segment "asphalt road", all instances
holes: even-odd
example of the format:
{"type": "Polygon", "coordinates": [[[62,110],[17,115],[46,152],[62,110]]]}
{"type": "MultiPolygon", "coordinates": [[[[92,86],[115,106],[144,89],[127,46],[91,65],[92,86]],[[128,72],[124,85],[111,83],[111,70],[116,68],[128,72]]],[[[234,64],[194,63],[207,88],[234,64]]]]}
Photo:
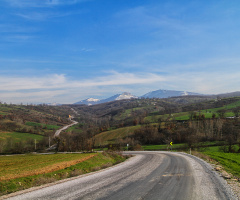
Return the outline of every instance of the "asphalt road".
{"type": "Polygon", "coordinates": [[[163,152],[130,152],[136,155],[125,162],[121,164],[99,172],[81,176],[78,178],[51,186],[36,190],[10,198],[19,200],[24,199],[56,199],[63,200],[76,199],[91,200],[95,199],[108,200],[118,200],[122,199],[127,200],[145,200],[166,200],[170,199],[179,200],[195,200],[202,199],[206,200],[223,199],[236,199],[231,192],[231,191],[226,182],[213,171],[210,166],[201,160],[194,157],[179,153],[163,152]]]}
{"type": "Polygon", "coordinates": [[[70,119],[71,122],[73,122],[69,125],[67,125],[63,127],[55,132],[54,137],[58,137],[60,133],[64,130],[65,130],[74,125],[78,123],[78,122],[75,121],[70,119]]]}

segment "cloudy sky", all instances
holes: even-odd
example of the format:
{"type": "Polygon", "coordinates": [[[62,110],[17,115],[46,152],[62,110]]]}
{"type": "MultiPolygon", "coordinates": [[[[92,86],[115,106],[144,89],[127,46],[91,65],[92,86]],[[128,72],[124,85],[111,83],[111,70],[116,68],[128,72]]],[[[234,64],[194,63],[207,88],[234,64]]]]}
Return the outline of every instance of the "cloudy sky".
{"type": "Polygon", "coordinates": [[[210,94],[215,94],[227,92],[240,91],[240,0],[234,0],[106,0],[0,0],[0,100],[9,103],[47,103],[51,102],[66,103],[71,103],[91,97],[98,98],[103,98],[123,92],[130,92],[139,96],[151,91],[159,89],[177,90],[210,94]]]}

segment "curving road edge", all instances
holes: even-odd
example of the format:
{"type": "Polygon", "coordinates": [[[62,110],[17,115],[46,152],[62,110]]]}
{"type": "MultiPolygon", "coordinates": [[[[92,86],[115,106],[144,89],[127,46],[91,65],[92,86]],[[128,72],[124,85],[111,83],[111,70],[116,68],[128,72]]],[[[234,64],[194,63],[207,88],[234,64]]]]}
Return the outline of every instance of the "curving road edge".
{"type": "Polygon", "coordinates": [[[129,199],[133,200],[138,199],[152,200],[171,199],[186,200],[191,199],[198,200],[202,199],[206,200],[223,199],[237,199],[230,187],[224,179],[218,175],[208,163],[196,157],[184,153],[164,152],[123,152],[126,154],[131,154],[135,156],[120,164],[107,169],[74,178],[70,180],[65,180],[49,187],[44,186],[42,188],[32,191],[28,190],[19,195],[15,196],[17,193],[4,197],[12,200],[16,199],[20,200],[25,199],[92,199],[110,200],[115,199],[129,199]]]}

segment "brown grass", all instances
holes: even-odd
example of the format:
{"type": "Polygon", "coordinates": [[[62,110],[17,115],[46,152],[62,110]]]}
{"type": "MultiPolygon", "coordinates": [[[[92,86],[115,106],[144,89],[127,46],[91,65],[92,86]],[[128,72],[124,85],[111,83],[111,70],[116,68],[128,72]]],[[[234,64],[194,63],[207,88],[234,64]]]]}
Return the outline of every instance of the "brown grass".
{"type": "MultiPolygon", "coordinates": [[[[46,166],[40,169],[31,170],[27,171],[24,171],[20,173],[16,174],[8,174],[5,176],[0,177],[0,181],[13,179],[23,177],[48,173],[59,170],[72,166],[87,160],[95,156],[97,154],[93,154],[80,159],[70,161],[66,161],[53,164],[46,166]]],[[[26,164],[26,169],[28,166],[26,162],[26,164]]]]}

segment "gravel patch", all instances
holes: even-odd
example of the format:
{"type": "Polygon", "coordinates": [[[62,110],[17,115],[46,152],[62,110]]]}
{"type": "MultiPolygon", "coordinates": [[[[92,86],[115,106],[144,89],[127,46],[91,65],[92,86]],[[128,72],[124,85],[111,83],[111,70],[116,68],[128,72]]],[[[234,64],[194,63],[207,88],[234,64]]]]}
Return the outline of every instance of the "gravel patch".
{"type": "Polygon", "coordinates": [[[208,198],[214,194],[210,194],[210,188],[214,188],[216,193],[222,194],[228,197],[226,198],[228,199],[235,200],[239,199],[240,188],[240,184],[235,182],[232,180],[230,175],[224,172],[223,176],[220,172],[219,168],[217,168],[201,159],[195,156],[184,153],[179,153],[180,155],[184,155],[190,162],[194,170],[195,174],[197,187],[199,188],[198,192],[200,192],[207,198],[205,199],[210,199],[208,198]],[[224,177],[229,179],[228,183],[224,178],[224,177]]]}

